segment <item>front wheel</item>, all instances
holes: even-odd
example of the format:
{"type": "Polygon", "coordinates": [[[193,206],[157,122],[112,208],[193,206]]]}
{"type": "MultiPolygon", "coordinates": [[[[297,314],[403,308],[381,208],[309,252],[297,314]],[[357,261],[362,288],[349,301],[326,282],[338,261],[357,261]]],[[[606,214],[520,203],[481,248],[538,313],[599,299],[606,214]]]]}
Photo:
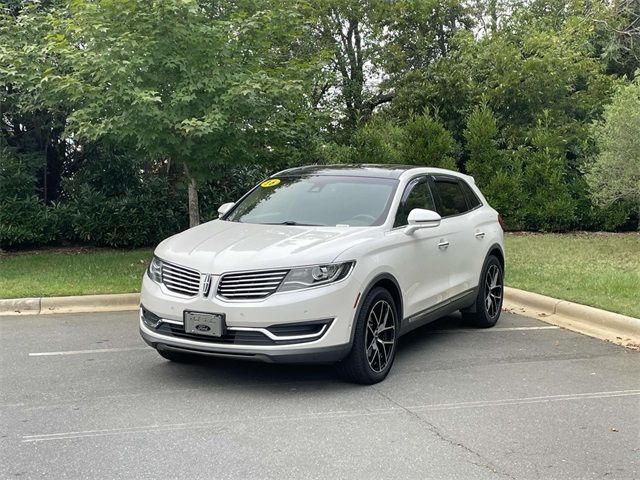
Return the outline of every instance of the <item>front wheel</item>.
{"type": "Polygon", "coordinates": [[[385,288],[377,287],[368,294],[364,301],[355,323],[354,341],[349,355],[337,365],[338,372],[344,379],[355,383],[366,384],[373,384],[382,381],[387,375],[391,368],[395,357],[397,342],[398,326],[397,309],[392,296],[385,288]]]}
{"type": "Polygon", "coordinates": [[[476,326],[483,328],[493,327],[499,319],[501,312],[503,300],[503,269],[501,264],[497,257],[492,255],[487,258],[484,266],[481,278],[481,282],[478,288],[478,294],[474,305],[472,311],[463,312],[464,318],[476,326]]]}

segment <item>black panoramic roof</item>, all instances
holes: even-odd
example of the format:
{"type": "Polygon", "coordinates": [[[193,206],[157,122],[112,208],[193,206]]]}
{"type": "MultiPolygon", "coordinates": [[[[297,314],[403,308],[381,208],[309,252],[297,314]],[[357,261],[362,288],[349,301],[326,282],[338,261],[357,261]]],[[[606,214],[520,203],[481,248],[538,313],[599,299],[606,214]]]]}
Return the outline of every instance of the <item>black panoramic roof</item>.
{"type": "Polygon", "coordinates": [[[384,164],[346,164],[342,165],[315,165],[298,167],[284,170],[272,176],[324,175],[357,176],[366,177],[399,178],[405,171],[419,167],[415,166],[384,164]]]}

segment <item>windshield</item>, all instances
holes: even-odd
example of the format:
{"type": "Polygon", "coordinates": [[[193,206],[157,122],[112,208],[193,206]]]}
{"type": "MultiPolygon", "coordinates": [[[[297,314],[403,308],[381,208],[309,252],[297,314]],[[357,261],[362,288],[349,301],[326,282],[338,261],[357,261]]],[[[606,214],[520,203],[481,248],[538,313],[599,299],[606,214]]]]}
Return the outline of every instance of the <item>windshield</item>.
{"type": "Polygon", "coordinates": [[[380,178],[318,175],[274,178],[262,182],[234,207],[224,220],[247,223],[297,225],[330,226],[344,225],[351,226],[371,226],[380,225],[385,222],[398,181],[393,179],[380,178]]]}

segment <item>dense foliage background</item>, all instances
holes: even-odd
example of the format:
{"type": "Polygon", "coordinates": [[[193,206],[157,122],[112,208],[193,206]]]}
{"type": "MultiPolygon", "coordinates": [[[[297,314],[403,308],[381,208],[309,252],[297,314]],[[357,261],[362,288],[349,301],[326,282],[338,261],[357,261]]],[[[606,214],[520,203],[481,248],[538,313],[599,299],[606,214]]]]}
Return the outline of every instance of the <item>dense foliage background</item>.
{"type": "Polygon", "coordinates": [[[70,242],[117,246],[150,245],[188,226],[214,218],[218,204],[234,200],[263,177],[286,166],[315,163],[399,163],[453,168],[471,174],[511,228],[548,231],[637,229],[640,210],[640,68],[640,3],[636,0],[478,0],[331,0],[278,2],[274,0],[169,0],[19,1],[0,2],[0,246],[6,248],[70,242]]]}

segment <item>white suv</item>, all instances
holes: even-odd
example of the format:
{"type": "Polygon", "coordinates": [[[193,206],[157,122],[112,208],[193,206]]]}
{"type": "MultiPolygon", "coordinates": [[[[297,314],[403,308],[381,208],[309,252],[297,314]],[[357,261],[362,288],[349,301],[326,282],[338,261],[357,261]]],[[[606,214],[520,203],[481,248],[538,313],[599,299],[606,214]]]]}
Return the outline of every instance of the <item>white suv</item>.
{"type": "Polygon", "coordinates": [[[183,361],[199,354],[280,362],[338,362],[338,370],[348,380],[369,384],[384,380],[392,365],[399,336],[458,309],[478,327],[492,327],[501,315],[504,263],[503,232],[498,213],[488,204],[470,176],[442,169],[389,165],[311,166],[285,170],[260,183],[235,203],[228,203],[219,208],[220,218],[168,238],[159,245],[142,283],[140,327],[142,338],[168,360],[183,361]]]}

